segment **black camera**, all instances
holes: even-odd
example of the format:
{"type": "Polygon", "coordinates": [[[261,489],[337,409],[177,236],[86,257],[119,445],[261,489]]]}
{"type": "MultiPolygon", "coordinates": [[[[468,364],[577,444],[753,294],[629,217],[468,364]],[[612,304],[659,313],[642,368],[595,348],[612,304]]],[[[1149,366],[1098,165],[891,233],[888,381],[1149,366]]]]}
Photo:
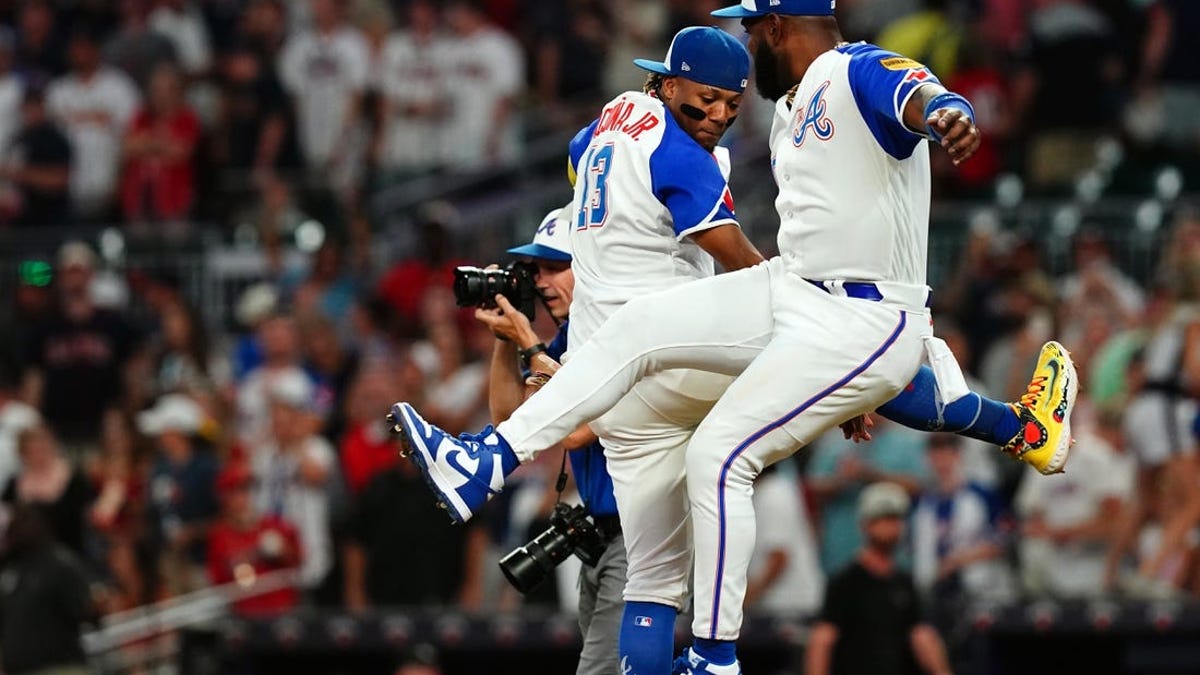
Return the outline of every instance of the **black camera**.
{"type": "Polygon", "coordinates": [[[516,549],[500,560],[499,565],[506,578],[521,594],[527,594],[537,588],[567,556],[573,554],[588,566],[596,566],[607,546],[606,542],[590,519],[584,506],[572,506],[559,502],[550,516],[551,527],[525,545],[516,549]]]}
{"type": "Polygon", "coordinates": [[[492,308],[497,307],[494,299],[497,294],[502,295],[531,320],[534,320],[535,304],[539,296],[535,281],[537,267],[525,262],[514,262],[502,269],[481,269],[476,267],[462,266],[456,268],[453,289],[458,307],[471,307],[492,308]]]}

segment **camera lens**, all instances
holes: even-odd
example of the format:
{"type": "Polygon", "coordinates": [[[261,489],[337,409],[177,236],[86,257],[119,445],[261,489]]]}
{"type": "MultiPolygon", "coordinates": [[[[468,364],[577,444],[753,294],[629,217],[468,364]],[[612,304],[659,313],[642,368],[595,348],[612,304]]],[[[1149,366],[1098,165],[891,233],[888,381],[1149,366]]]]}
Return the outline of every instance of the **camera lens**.
{"type": "Polygon", "coordinates": [[[573,550],[567,534],[552,526],[529,543],[512,551],[498,563],[507,580],[522,594],[526,594],[537,588],[573,550]]]}

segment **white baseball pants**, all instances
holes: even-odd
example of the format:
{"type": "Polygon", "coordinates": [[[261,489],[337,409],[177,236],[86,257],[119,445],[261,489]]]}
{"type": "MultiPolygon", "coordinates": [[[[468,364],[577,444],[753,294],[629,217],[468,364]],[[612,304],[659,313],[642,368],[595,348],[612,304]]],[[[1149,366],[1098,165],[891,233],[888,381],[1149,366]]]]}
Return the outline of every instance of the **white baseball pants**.
{"type": "MultiPolygon", "coordinates": [[[[559,441],[581,424],[596,419],[615,406],[643,377],[669,369],[686,368],[737,376],[694,434],[685,453],[695,550],[695,636],[716,639],[736,639],[740,630],[747,569],[754,544],[755,516],[751,499],[753,482],[762,468],[782,459],[829,428],[875,408],[894,397],[914,377],[924,354],[922,338],[931,333],[927,310],[832,295],[785,270],[782,259],[775,258],[758,266],[697,281],[633,301],[618,310],[547,384],[497,429],[523,461],[559,441]]],[[[632,564],[640,533],[624,531],[632,564]]],[[[654,464],[642,468],[647,477],[656,475],[654,464]]]]}

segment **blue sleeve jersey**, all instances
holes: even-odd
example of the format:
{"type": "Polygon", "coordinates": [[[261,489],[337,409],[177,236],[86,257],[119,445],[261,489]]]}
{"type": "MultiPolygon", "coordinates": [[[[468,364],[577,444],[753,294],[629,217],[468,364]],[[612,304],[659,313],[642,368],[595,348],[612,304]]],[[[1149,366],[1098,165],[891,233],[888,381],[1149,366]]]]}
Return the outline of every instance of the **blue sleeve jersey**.
{"type": "Polygon", "coordinates": [[[736,224],[733,201],[725,176],[715,156],[702,148],[682,129],[671,115],[666,115],[666,131],[659,146],[650,157],[651,188],[654,195],[670,212],[676,237],[682,238],[694,232],[721,224],[736,224]]]}
{"type": "Polygon", "coordinates": [[[940,82],[932,72],[921,63],[867,43],[858,43],[841,47],[837,50],[850,56],[849,71],[849,82],[856,103],[863,119],[882,148],[897,160],[909,158],[917,144],[927,138],[924,129],[914,130],[903,124],[903,111],[911,96],[921,85],[940,82]]]}

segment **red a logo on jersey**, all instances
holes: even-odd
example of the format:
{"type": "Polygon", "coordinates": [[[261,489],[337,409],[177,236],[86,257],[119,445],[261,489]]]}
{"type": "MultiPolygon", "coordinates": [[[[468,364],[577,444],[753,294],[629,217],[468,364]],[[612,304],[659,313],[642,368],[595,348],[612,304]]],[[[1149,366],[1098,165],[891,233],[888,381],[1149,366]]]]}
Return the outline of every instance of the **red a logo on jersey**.
{"type": "Polygon", "coordinates": [[[904,78],[903,82],[912,82],[910,81],[922,82],[931,76],[930,70],[924,68],[913,69],[908,72],[904,78]]]}

